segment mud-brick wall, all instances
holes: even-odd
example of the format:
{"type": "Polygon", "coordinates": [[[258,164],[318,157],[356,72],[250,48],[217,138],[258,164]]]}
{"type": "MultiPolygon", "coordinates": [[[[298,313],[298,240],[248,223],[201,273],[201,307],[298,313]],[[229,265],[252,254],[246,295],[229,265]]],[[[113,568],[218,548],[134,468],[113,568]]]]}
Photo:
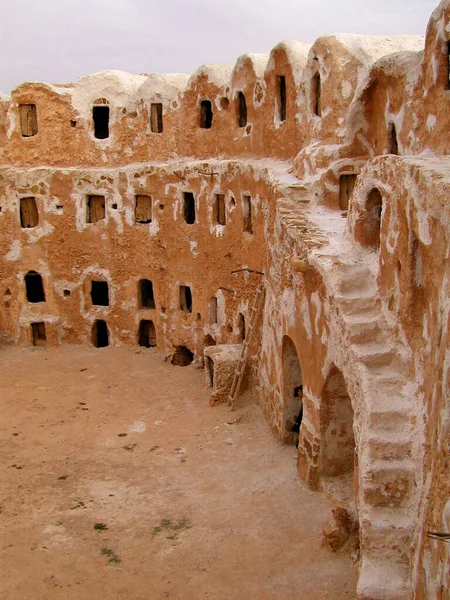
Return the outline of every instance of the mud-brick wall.
{"type": "Polygon", "coordinates": [[[256,176],[251,167],[234,164],[199,163],[189,166],[175,165],[165,167],[145,165],[131,169],[99,170],[3,169],[0,182],[2,243],[1,326],[3,339],[30,344],[30,323],[46,322],[49,343],[90,343],[92,323],[98,318],[107,321],[111,344],[136,343],[140,319],[151,319],[155,326],[158,346],[170,350],[172,346],[185,345],[198,354],[207,334],[219,343],[240,341],[239,312],[248,320],[248,314],[260,276],[250,271],[264,271],[265,249],[264,237],[269,225],[273,190],[262,172],[256,176]],[[24,277],[30,270],[42,275],[46,302],[31,303],[27,301],[24,277]],[[29,197],[35,198],[39,221],[35,227],[21,227],[20,200],[29,197]],[[150,195],[152,204],[151,224],[135,223],[135,195],[150,195]],[[139,308],[137,283],[142,279],[152,280],[156,309],[139,308]],[[92,280],[107,281],[109,288],[109,306],[93,306],[90,294],[92,280]],[[87,198],[93,195],[104,196],[105,217],[94,223],[87,223],[87,198]],[[186,222],[184,216],[184,193],[193,193],[196,217],[191,225],[186,222]],[[182,284],[190,287],[192,294],[192,311],[184,312],[180,306],[179,288],[182,284]],[[251,197],[252,215],[252,233],[244,231],[244,196],[251,197]],[[223,196],[225,208],[225,225],[217,222],[216,195],[223,196]],[[211,312],[211,300],[217,298],[217,323],[211,312]]]}

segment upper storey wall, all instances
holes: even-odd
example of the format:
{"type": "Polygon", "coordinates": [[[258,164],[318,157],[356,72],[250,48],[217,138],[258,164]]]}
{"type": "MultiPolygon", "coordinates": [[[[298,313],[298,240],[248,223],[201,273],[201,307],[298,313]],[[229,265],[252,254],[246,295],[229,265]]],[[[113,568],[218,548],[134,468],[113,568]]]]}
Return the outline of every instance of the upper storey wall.
{"type": "Polygon", "coordinates": [[[20,166],[118,166],[141,162],[169,160],[176,157],[205,158],[270,157],[295,161],[295,173],[299,178],[314,181],[338,161],[365,160],[375,155],[389,152],[391,144],[391,124],[395,123],[399,153],[414,154],[425,152],[446,153],[444,133],[447,127],[446,96],[449,92],[449,0],[444,0],[434,12],[428,26],[425,52],[423,38],[416,36],[379,37],[344,34],[321,37],[311,46],[291,41],[281,42],[268,54],[245,54],[234,65],[205,65],[191,75],[132,75],[116,71],[101,72],[81,78],[77,83],[65,86],[36,83],[21,84],[9,97],[0,97],[0,159],[2,163],[20,166]],[[21,125],[21,105],[35,105],[37,131],[24,137],[21,125]],[[109,111],[106,135],[95,136],[94,111],[105,114],[109,111]]]}

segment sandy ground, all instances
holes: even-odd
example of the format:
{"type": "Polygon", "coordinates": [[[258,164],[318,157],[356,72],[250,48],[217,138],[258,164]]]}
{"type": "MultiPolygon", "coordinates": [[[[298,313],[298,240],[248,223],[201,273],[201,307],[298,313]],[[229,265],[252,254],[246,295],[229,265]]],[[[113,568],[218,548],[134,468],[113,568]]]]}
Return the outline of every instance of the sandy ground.
{"type": "Polygon", "coordinates": [[[347,553],[334,554],[321,545],[321,527],[332,509],[321,494],[310,492],[296,477],[295,448],[280,445],[272,436],[257,407],[248,403],[231,414],[223,404],[210,409],[202,372],[193,367],[173,367],[154,351],[113,348],[64,347],[56,349],[0,349],[1,433],[0,554],[0,596],[3,600],[98,599],[156,600],[161,598],[234,600],[249,599],[346,600],[355,598],[356,569],[347,553]]]}

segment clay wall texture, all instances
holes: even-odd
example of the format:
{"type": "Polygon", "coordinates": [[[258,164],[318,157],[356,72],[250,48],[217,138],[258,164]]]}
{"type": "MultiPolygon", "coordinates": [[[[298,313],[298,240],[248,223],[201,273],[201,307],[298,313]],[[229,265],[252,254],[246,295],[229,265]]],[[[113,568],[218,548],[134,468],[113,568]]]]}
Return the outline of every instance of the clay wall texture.
{"type": "Polygon", "coordinates": [[[135,75],[112,71],[89,75],[72,84],[23,83],[10,96],[0,95],[0,334],[2,343],[33,344],[32,323],[45,323],[46,344],[92,343],[92,327],[97,318],[107,322],[110,344],[138,345],[140,320],[153,321],[157,347],[170,355],[179,346],[187,347],[201,364],[205,345],[242,343],[242,314],[247,325],[257,286],[264,282],[265,301],[251,348],[248,379],[268,423],[282,442],[292,443],[290,428],[298,409],[292,388],[303,384],[303,419],[299,436],[298,473],[314,489],[324,489],[331,480],[344,482],[359,526],[361,551],[358,597],[367,600],[448,598],[450,545],[427,536],[429,531],[450,532],[449,280],[449,223],[450,161],[448,157],[450,2],[443,0],[430,17],[426,37],[378,37],[344,34],[322,37],[311,46],[293,41],[280,42],[269,54],[246,54],[233,65],[204,65],[191,75],[135,75]],[[42,276],[46,302],[28,302],[24,277],[32,270],[42,276]],[[94,107],[109,107],[109,134],[104,140],[94,137],[94,107]],[[20,105],[36,105],[37,134],[23,137],[20,105]],[[24,228],[20,202],[32,196],[37,204],[38,224],[24,228]],[[151,196],[151,223],[135,222],[136,196],[151,196]],[[108,282],[109,306],[92,305],[91,281],[108,282]],[[155,307],[142,307],[139,302],[139,280],[152,281],[155,307]],[[99,221],[88,223],[88,203],[91,196],[104,196],[99,221]],[[180,286],[188,286],[192,294],[192,310],[180,305],[180,286]],[[162,104],[162,132],[156,132],[152,104],[162,104]],[[195,210],[186,223],[185,194],[193,194],[195,210]],[[225,211],[218,219],[216,195],[223,196],[225,211]],[[350,188],[346,193],[342,176],[353,175],[350,188]],[[251,228],[246,213],[250,197],[251,228]]]}

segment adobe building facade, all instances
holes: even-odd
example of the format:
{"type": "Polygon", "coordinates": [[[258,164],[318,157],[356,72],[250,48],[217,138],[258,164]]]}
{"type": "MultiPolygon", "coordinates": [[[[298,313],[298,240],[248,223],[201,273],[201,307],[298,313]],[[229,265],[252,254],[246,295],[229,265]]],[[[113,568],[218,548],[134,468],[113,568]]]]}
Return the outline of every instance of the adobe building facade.
{"type": "Polygon", "coordinates": [[[155,346],[176,358],[175,363],[202,362],[206,347],[230,345],[235,362],[237,345],[243,343],[257,286],[264,285],[265,298],[250,349],[247,378],[268,423],[281,441],[292,443],[291,427],[301,406],[294,388],[303,385],[303,414],[298,443],[298,473],[314,491],[334,485],[345,491],[359,528],[360,550],[358,598],[366,600],[445,599],[450,588],[450,545],[427,534],[450,531],[450,259],[450,163],[447,138],[450,121],[450,0],[443,0],[431,16],[425,38],[334,35],[318,39],[312,46],[290,41],[280,43],[267,55],[246,54],[233,66],[205,65],[191,75],[135,75],[112,71],[85,76],[75,84],[24,83],[0,100],[0,221],[1,233],[0,334],[2,344],[41,345],[74,344],[155,346]]]}

